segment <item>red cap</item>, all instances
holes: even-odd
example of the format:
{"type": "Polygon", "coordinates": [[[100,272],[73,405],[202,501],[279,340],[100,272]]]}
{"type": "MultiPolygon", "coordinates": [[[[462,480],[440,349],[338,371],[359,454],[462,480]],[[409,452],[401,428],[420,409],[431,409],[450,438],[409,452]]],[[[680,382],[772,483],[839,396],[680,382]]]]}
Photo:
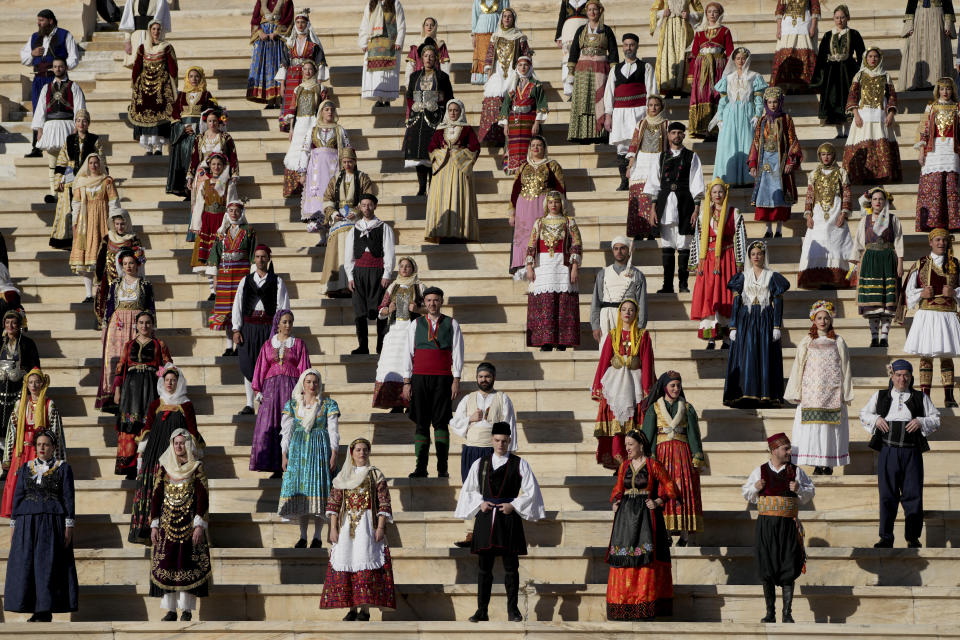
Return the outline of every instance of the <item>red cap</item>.
{"type": "Polygon", "coordinates": [[[781,432],[774,435],[768,438],[767,439],[768,446],[771,451],[785,444],[790,446],[790,441],[786,434],[781,432]]]}
{"type": "Polygon", "coordinates": [[[258,244],[255,248],[255,251],[262,251],[260,250],[267,252],[268,256],[272,256],[272,252],[270,248],[266,245],[261,243],[262,244],[258,244]]]}

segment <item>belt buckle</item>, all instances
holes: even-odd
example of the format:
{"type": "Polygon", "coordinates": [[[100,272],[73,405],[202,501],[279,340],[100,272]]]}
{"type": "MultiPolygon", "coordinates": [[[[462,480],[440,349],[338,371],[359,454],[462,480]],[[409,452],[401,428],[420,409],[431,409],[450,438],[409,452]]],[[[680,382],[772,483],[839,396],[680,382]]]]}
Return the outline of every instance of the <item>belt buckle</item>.
{"type": "Polygon", "coordinates": [[[672,183],[670,186],[670,190],[672,191],[676,191],[677,189],[677,185],[676,183],[672,183]]]}
{"type": "Polygon", "coordinates": [[[762,167],[762,171],[767,172],[771,172],[772,170],[770,165],[766,163],[764,163],[762,167]]]}

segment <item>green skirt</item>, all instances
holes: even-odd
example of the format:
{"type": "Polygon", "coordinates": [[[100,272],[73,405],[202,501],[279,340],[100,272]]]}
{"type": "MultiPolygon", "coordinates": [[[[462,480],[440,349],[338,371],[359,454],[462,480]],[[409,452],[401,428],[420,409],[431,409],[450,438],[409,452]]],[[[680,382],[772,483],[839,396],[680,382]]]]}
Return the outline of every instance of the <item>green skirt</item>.
{"type": "Polygon", "coordinates": [[[892,248],[885,249],[866,249],[861,262],[857,291],[857,299],[858,307],[860,315],[895,314],[899,285],[899,279],[897,275],[897,256],[892,248]]]}

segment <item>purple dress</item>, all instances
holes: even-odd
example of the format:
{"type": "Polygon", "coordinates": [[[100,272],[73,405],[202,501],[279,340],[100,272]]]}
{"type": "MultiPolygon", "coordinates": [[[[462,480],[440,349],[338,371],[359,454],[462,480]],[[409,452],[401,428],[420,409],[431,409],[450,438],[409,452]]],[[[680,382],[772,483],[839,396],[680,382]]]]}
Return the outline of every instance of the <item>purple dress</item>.
{"type": "Polygon", "coordinates": [[[281,439],[281,422],[283,407],[290,398],[301,373],[311,367],[309,355],[303,342],[299,338],[289,337],[282,347],[278,337],[274,335],[261,349],[256,363],[252,385],[255,391],[262,393],[263,397],[257,415],[249,466],[250,471],[282,472],[281,439]]]}

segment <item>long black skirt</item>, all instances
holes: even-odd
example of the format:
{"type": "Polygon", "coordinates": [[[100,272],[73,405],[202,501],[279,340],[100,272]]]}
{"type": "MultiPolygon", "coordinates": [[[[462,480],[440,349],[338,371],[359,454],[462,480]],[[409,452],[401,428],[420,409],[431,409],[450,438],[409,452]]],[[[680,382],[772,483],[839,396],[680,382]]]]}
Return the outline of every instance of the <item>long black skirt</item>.
{"type": "Polygon", "coordinates": [[[646,494],[635,496],[624,496],[615,515],[608,551],[607,563],[614,567],[642,567],[654,561],[670,562],[669,542],[666,528],[661,510],[650,511],[646,504],[646,494]]]}
{"type": "Polygon", "coordinates": [[[171,140],[166,189],[166,193],[186,197],[189,193],[186,187],[186,175],[189,169],[191,154],[196,134],[199,133],[200,117],[183,117],[179,122],[172,123],[170,129],[171,140]],[[191,125],[194,129],[194,135],[186,134],[185,125],[191,125]]]}
{"type": "Polygon", "coordinates": [[[145,422],[147,410],[152,402],[158,398],[156,369],[149,369],[128,371],[121,387],[118,432],[129,434],[139,434],[145,422]]]}
{"type": "Polygon", "coordinates": [[[795,520],[787,517],[759,515],[757,519],[756,529],[755,552],[759,575],[761,582],[771,582],[779,586],[792,583],[801,575],[805,559],[805,553],[795,520]]]}
{"type": "Polygon", "coordinates": [[[442,120],[443,110],[437,110],[435,119],[432,112],[425,115],[413,115],[407,125],[403,141],[404,160],[429,160],[428,146],[436,130],[436,125],[442,120]]]}
{"type": "Polygon", "coordinates": [[[56,613],[78,611],[78,582],[73,547],[64,548],[64,516],[57,514],[43,513],[17,516],[7,563],[4,597],[4,610],[25,613],[49,612],[56,613]]]}

